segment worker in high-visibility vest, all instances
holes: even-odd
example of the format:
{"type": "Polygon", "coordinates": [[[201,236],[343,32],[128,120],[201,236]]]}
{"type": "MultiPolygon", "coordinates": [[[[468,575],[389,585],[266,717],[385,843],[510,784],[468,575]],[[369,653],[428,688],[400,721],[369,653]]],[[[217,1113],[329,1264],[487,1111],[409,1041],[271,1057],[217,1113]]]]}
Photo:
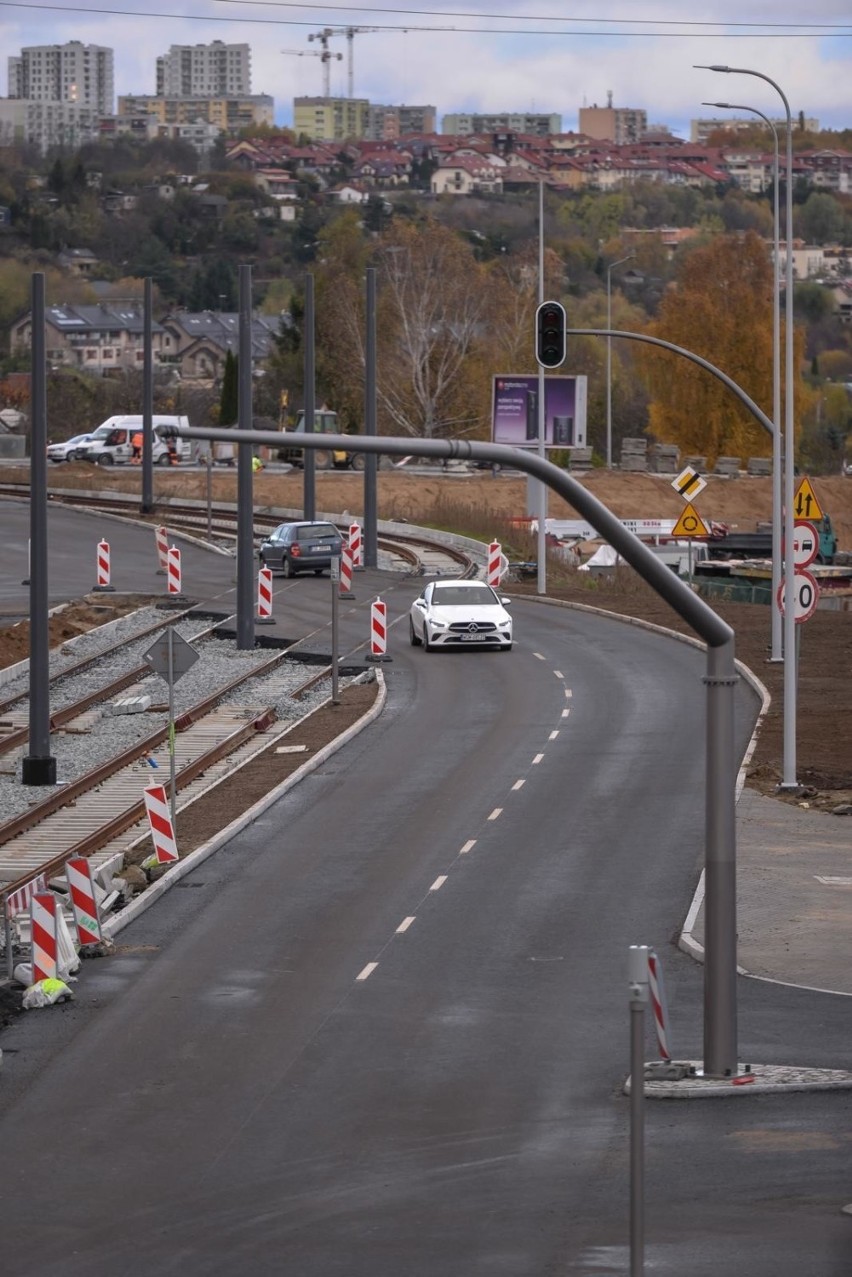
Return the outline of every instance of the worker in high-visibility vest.
{"type": "Polygon", "coordinates": [[[264,468],[262,460],[257,456],[252,456],[252,470],[255,474],[260,471],[264,468]]]}

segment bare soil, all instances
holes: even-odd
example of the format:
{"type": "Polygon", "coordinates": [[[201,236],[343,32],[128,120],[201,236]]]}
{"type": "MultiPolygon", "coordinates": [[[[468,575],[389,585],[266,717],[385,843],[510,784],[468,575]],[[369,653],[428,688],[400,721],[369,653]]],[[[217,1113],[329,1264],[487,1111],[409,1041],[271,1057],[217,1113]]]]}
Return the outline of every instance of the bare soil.
{"type": "MultiPolygon", "coordinates": [[[[802,791],[785,799],[829,811],[852,800],[852,612],[818,610],[801,629],[797,726],[797,775],[802,791]]],[[[507,523],[526,514],[526,479],[488,474],[427,476],[381,471],[378,488],[378,517],[449,528],[502,540],[509,558],[532,558],[530,540],[507,523]]],[[[737,656],[764,682],[773,698],[751,764],[748,784],[773,794],[783,775],[783,666],[769,663],[769,609],[762,605],[719,603],[713,605],[735,630],[737,656]]],[[[675,613],[626,568],[605,582],[553,564],[547,573],[550,595],[645,619],[677,630],[685,628],[675,613]]],[[[672,489],[670,477],[593,470],[580,481],[620,518],[677,517],[683,510],[682,498],[672,489]]],[[[769,479],[741,477],[733,480],[712,477],[694,504],[703,517],[746,531],[771,520],[771,487],[769,479]]],[[[811,480],[822,509],[830,514],[842,549],[852,550],[852,478],[836,477],[811,480]]],[[[363,478],[352,473],[317,474],[317,509],[330,513],[363,514],[363,478]]],[[[263,472],[253,477],[255,508],[301,509],[303,490],[302,473],[263,472]]],[[[157,518],[168,521],[168,500],[206,497],[206,474],[171,471],[155,475],[157,518]]],[[[53,642],[62,643],[78,624],[103,623],[105,612],[89,603],[55,617],[53,642]]],[[[79,464],[53,469],[48,477],[55,488],[92,487],[92,468],[79,464]]],[[[26,655],[26,624],[0,634],[0,666],[26,655]]],[[[138,492],[139,472],[116,470],[97,475],[101,487],[138,492]]],[[[212,474],[214,501],[236,501],[236,472],[228,470],[212,474]]],[[[548,512],[555,518],[577,517],[576,512],[551,492],[548,512]]],[[[516,592],[534,592],[534,585],[512,586],[516,592]]],[[[0,480],[16,475],[0,471],[0,480]]]]}

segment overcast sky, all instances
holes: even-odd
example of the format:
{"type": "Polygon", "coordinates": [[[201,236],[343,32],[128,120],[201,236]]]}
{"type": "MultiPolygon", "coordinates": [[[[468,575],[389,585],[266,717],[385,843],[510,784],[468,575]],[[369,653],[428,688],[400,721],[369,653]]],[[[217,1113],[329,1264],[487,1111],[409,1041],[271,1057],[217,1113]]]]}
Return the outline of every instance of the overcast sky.
{"type": "MultiPolygon", "coordinates": [[[[817,118],[826,129],[852,126],[852,8],[848,0],[815,0],[812,8],[784,0],[708,0],[699,8],[674,0],[610,0],[579,0],[566,20],[564,6],[554,0],[416,0],[395,9],[392,0],[378,0],[374,8],[313,6],[244,0],[63,0],[0,1],[4,50],[14,55],[23,47],[77,40],[114,49],[116,95],[155,92],[155,60],[173,44],[248,43],[252,52],[252,91],[273,96],[277,123],[291,123],[293,96],[322,94],[323,66],[308,35],[327,27],[371,27],[353,37],[355,94],[377,103],[434,104],[439,116],[456,111],[533,111],[559,114],[565,130],[576,128],[581,105],[604,105],[611,90],[615,106],[645,109],[650,123],[665,124],[687,138],[690,119],[709,114],[702,100],[751,104],[771,116],[784,114],[777,92],[758,79],[693,70],[694,63],[718,63],[758,70],[780,83],[794,113],[817,118]],[[305,51],[297,57],[283,50],[305,51]]],[[[347,39],[341,34],[330,39],[329,49],[344,56],[331,62],[331,94],[347,95],[347,39]]],[[[3,91],[9,91],[4,64],[3,91]]]]}

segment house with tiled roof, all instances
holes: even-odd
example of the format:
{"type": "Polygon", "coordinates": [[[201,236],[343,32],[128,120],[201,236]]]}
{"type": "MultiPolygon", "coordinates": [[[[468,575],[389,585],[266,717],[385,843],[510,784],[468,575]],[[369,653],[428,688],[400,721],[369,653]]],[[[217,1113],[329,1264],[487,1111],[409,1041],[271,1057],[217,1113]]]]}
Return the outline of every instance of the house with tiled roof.
{"type": "Polygon", "coordinates": [[[433,194],[469,195],[473,193],[500,193],[502,189],[502,173],[506,165],[485,159],[475,154],[456,154],[451,158],[441,159],[431,179],[431,190],[433,194]]]}
{"type": "MultiPolygon", "coordinates": [[[[142,369],[144,357],[143,307],[139,300],[105,302],[94,305],[58,305],[47,307],[45,313],[45,345],[48,364],[52,366],[64,366],[103,376],[117,375],[129,371],[142,369]]],[[[27,313],[14,322],[10,331],[11,352],[30,351],[32,336],[32,315],[27,313]]],[[[161,325],[152,323],[152,347],[155,366],[169,353],[169,335],[161,325]]]]}
{"type": "MultiPolygon", "coordinates": [[[[209,386],[214,385],[222,378],[228,351],[237,356],[239,352],[239,313],[197,312],[177,310],[167,315],[161,322],[163,332],[169,339],[167,363],[178,371],[183,381],[209,386]]],[[[257,365],[269,357],[274,347],[274,338],[280,333],[282,324],[289,324],[289,316],[269,316],[253,313],[251,324],[251,355],[253,365],[257,365]]]]}

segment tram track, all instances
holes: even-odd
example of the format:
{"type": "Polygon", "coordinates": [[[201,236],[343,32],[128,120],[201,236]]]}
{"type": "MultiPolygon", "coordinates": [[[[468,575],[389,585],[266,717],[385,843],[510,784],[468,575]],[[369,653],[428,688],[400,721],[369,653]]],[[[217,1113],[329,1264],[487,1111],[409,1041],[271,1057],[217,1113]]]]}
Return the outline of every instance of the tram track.
{"type": "MultiPolygon", "coordinates": [[[[143,839],[147,830],[141,793],[148,762],[159,754],[158,766],[167,762],[169,726],[161,724],[121,754],[91,768],[0,826],[0,897],[9,894],[41,874],[56,875],[72,855],[88,855],[95,865],[120,862],[124,849],[143,839]]],[[[286,694],[294,708],[307,697],[316,701],[318,690],[331,673],[330,661],[301,680],[292,679],[292,667],[304,647],[328,628],[322,624],[176,716],[173,742],[176,792],[189,802],[195,801],[220,779],[233,775],[235,769],[264,751],[316,711],[316,704],[300,717],[279,719],[268,689],[257,691],[277,670],[290,669],[286,694]]],[[[466,576],[476,572],[476,565],[462,552],[413,534],[381,538],[381,545],[407,567],[406,576],[436,573],[466,576]]],[[[137,665],[51,714],[51,730],[84,733],[94,727],[102,707],[119,693],[130,691],[151,674],[148,665],[137,665]]],[[[200,539],[215,525],[217,536],[236,545],[237,515],[234,509],[199,510],[196,503],[174,503],[143,522],[200,539]]],[[[72,664],[51,675],[51,686],[104,661],[105,652],[126,648],[128,642],[152,636],[194,614],[189,607],[72,664]]],[[[84,494],[62,494],[62,503],[141,521],[129,501],[84,494]]],[[[28,730],[21,723],[0,739],[0,754],[9,754],[23,745],[28,730]]],[[[267,510],[255,512],[254,525],[261,534],[286,519],[286,514],[267,510]]],[[[0,714],[8,714],[26,703],[26,692],[0,700],[0,714]]],[[[225,616],[192,638],[210,637],[233,617],[225,616]]],[[[24,495],[17,485],[1,485],[0,497],[24,495]]],[[[366,645],[365,641],[339,657],[349,663],[366,645]]]]}

